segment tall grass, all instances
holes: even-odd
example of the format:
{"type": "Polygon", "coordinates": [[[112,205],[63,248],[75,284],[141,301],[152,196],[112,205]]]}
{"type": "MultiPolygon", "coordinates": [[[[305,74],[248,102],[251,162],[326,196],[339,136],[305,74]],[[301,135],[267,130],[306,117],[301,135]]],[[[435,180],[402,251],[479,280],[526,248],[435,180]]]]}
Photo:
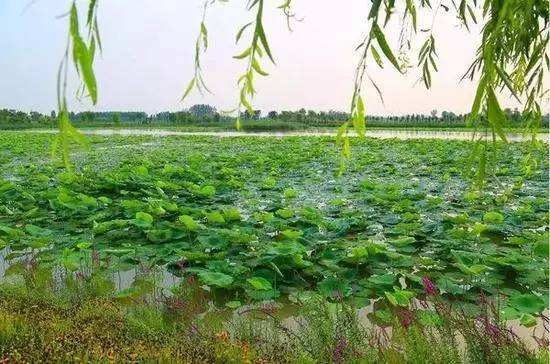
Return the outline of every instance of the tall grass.
{"type": "Polygon", "coordinates": [[[214,307],[207,291],[192,277],[185,280],[168,294],[154,286],[155,279],[143,273],[131,291],[116,292],[108,276],[100,272],[65,276],[63,284],[54,281],[49,270],[35,264],[29,265],[0,286],[0,362],[149,361],[173,362],[264,363],[270,362],[285,363],[548,363],[548,332],[542,337],[537,337],[538,347],[530,347],[501,321],[493,304],[483,298],[479,301],[485,313],[481,316],[472,317],[452,306],[428,286],[426,298],[409,307],[389,307],[391,315],[382,323],[364,319],[352,302],[314,298],[298,304],[292,315],[285,314],[284,306],[274,302],[255,303],[233,310],[214,307]]]}

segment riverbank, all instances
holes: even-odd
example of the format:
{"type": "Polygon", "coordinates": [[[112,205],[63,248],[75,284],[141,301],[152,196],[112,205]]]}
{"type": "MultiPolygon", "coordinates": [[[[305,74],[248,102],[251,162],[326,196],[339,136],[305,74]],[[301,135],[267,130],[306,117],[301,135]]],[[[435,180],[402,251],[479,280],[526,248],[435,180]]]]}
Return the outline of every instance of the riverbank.
{"type": "Polygon", "coordinates": [[[174,361],[194,363],[250,363],[254,362],[299,363],[357,362],[374,363],[509,363],[548,363],[547,330],[539,331],[528,336],[535,345],[528,345],[518,332],[499,321],[487,303],[479,303],[486,308],[487,315],[474,318],[466,316],[434,296],[423,302],[426,308],[393,307],[386,315],[369,314],[373,321],[361,320],[352,304],[337,301],[300,301],[296,318],[290,320],[281,314],[280,304],[265,302],[232,311],[215,309],[207,304],[207,293],[194,280],[187,280],[169,298],[156,295],[145,284],[141,284],[141,294],[131,297],[109,294],[109,285],[96,275],[76,277],[68,288],[52,290],[52,281],[44,280],[39,267],[30,267],[22,283],[0,284],[0,361],[5,362],[64,362],[87,361],[97,362],[174,361]]]}

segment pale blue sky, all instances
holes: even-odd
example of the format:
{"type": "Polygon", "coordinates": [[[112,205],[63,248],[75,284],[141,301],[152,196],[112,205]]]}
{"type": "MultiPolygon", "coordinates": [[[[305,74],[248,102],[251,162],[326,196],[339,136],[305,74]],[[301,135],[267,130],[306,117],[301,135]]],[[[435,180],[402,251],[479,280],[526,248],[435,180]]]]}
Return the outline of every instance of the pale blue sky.
{"type": "MultiPolygon", "coordinates": [[[[202,0],[99,0],[99,17],[104,49],[103,56],[95,63],[99,87],[99,102],[94,110],[142,110],[150,113],[165,110],[178,110],[196,103],[209,103],[221,109],[232,109],[237,99],[236,79],[245,67],[244,63],[231,58],[243,48],[247,38],[243,36],[242,45],[234,46],[235,31],[253,17],[244,10],[245,0],[231,0],[225,4],[217,4],[208,12],[207,21],[210,37],[210,48],[204,58],[203,65],[206,81],[215,94],[202,97],[195,93],[183,103],[178,101],[192,73],[193,49],[201,14],[202,0]]],[[[285,20],[275,8],[282,0],[266,0],[266,17],[265,26],[277,64],[264,66],[271,75],[257,83],[259,93],[253,104],[262,111],[288,109],[347,110],[352,89],[353,74],[357,58],[354,49],[366,28],[365,20],[370,0],[331,1],[327,0],[294,0],[296,12],[305,20],[296,24],[292,33],[287,32],[285,20]]],[[[64,0],[38,0],[26,7],[31,0],[0,0],[0,107],[47,112],[55,108],[55,86],[56,72],[64,47],[68,19],[55,17],[66,12],[71,2],[64,0]]],[[[419,74],[415,69],[406,76],[398,75],[388,64],[383,71],[372,65],[370,73],[383,89],[385,106],[381,104],[373,89],[368,86],[365,97],[369,114],[427,113],[433,109],[466,112],[472,100],[474,86],[469,82],[458,82],[473,57],[478,40],[479,28],[467,35],[454,16],[441,11],[436,23],[440,72],[433,76],[433,90],[427,91],[415,82],[419,74]]],[[[93,110],[88,102],[79,102],[71,96],[70,107],[74,110],[93,110]]],[[[396,43],[398,22],[390,30],[390,42],[396,43]]],[[[432,16],[426,16],[420,27],[430,26],[432,16]]],[[[424,33],[419,33],[417,44],[423,40],[424,33]]],[[[410,59],[417,60],[414,52],[410,59]]]]}

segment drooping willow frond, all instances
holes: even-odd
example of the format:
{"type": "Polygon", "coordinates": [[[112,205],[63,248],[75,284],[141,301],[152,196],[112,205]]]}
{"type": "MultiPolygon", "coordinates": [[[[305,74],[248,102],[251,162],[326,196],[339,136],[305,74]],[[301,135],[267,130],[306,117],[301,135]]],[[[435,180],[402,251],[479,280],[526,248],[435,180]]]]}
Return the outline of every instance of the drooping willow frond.
{"type": "Polygon", "coordinates": [[[69,56],[71,54],[74,67],[82,83],[77,92],[77,97],[83,96],[86,92],[93,105],[97,104],[98,94],[98,88],[93,65],[97,48],[101,51],[102,47],[97,18],[97,12],[98,4],[97,0],[89,0],[85,25],[87,29],[87,36],[83,37],[80,30],[78,10],[75,1],[72,1],[68,14],[69,22],[69,28],[66,47],[58,72],[57,83],[58,117],[59,132],[52,146],[52,155],[60,152],[63,163],[68,170],[71,165],[69,155],[69,144],[74,141],[83,146],[87,146],[86,138],[70,123],[67,101],[67,81],[69,65],[69,56]]]}
{"type": "MultiPolygon", "coordinates": [[[[382,68],[387,62],[400,73],[406,73],[410,65],[404,52],[409,50],[419,30],[428,34],[419,51],[417,66],[421,72],[421,80],[427,89],[432,86],[432,72],[438,72],[434,24],[439,13],[458,18],[464,27],[464,31],[469,31],[472,23],[484,24],[477,55],[463,77],[477,82],[476,92],[468,118],[469,123],[506,142],[505,128],[507,121],[499,100],[499,95],[506,90],[523,105],[523,116],[526,130],[536,131],[542,120],[541,100],[547,92],[544,81],[550,66],[548,55],[549,29],[549,4],[546,0],[440,0],[436,3],[426,0],[372,0],[366,19],[369,28],[362,42],[356,49],[359,53],[359,60],[356,68],[349,113],[351,117],[338,131],[337,142],[341,147],[343,160],[351,155],[347,131],[352,127],[359,136],[365,135],[366,121],[365,103],[362,97],[363,85],[366,77],[382,98],[381,90],[367,71],[370,59],[382,68]],[[398,47],[392,47],[386,36],[394,18],[400,19],[400,34],[398,47]],[[427,28],[421,26],[425,14],[431,15],[431,26],[427,28]]],[[[65,91],[68,54],[72,50],[73,60],[83,85],[81,94],[87,93],[94,105],[97,100],[97,87],[93,69],[94,54],[96,46],[101,49],[97,19],[97,0],[89,0],[87,19],[88,35],[86,39],[80,36],[77,8],[73,0],[70,13],[69,39],[65,56],[62,63],[58,88],[60,116],[66,105],[65,91]]],[[[256,76],[267,76],[261,61],[266,56],[275,64],[263,23],[265,0],[245,0],[247,10],[253,13],[253,19],[239,28],[236,34],[237,43],[250,32],[249,45],[233,58],[246,61],[246,71],[237,79],[240,91],[236,110],[239,114],[242,107],[252,114],[252,99],[256,93],[254,82],[256,76]]],[[[208,48],[208,34],[205,20],[207,8],[216,2],[227,2],[224,0],[205,0],[199,34],[195,43],[194,73],[184,92],[183,99],[194,89],[207,90],[202,74],[200,55],[208,48]]],[[[292,0],[285,0],[277,7],[283,11],[290,30],[290,21],[296,17],[291,9],[292,0]]],[[[483,158],[484,153],[480,152],[476,156],[483,158]]]]}
{"type": "Polygon", "coordinates": [[[205,0],[203,6],[203,12],[198,35],[195,43],[194,62],[194,74],[187,86],[181,99],[182,102],[191,92],[195,88],[202,94],[206,91],[210,93],[210,91],[206,85],[202,74],[201,59],[201,54],[207,51],[208,45],[208,32],[206,24],[207,8],[217,0],[205,0]]]}

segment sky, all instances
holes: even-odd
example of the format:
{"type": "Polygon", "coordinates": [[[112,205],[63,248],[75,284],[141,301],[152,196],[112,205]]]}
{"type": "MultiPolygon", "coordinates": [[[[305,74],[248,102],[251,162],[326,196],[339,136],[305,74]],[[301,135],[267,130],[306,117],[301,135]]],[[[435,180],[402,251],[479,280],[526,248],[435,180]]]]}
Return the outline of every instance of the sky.
{"type": "MultiPolygon", "coordinates": [[[[95,69],[99,91],[99,102],[94,106],[87,100],[78,101],[74,96],[77,83],[72,78],[69,108],[76,111],[91,110],[144,111],[148,113],[182,110],[196,103],[208,103],[222,110],[234,109],[238,100],[237,80],[247,64],[231,57],[244,49],[250,34],[245,34],[239,44],[235,45],[235,34],[240,27],[253,19],[253,14],[245,10],[245,0],[230,0],[226,3],[217,3],[209,9],[206,20],[209,36],[209,49],[203,56],[203,75],[213,94],[201,95],[195,92],[182,103],[180,98],[193,73],[194,43],[199,29],[202,7],[202,0],[99,0],[99,23],[102,35],[103,53],[96,62],[95,69]]],[[[276,63],[263,62],[264,68],[271,75],[257,80],[258,93],[253,102],[254,107],[263,111],[308,109],[347,111],[353,89],[353,77],[359,54],[354,51],[367,29],[366,17],[371,2],[367,0],[294,0],[296,14],[302,20],[294,24],[292,33],[288,31],[285,19],[277,7],[283,0],[266,0],[265,28],[276,63]]],[[[0,0],[0,107],[48,113],[56,108],[56,72],[65,47],[68,17],[58,17],[68,11],[70,2],[65,0],[0,0]]],[[[438,55],[439,72],[432,75],[432,90],[426,90],[418,80],[421,70],[411,68],[406,75],[399,75],[386,60],[384,69],[369,63],[369,74],[381,88],[384,99],[383,104],[372,86],[365,84],[364,98],[368,115],[397,115],[413,113],[428,113],[433,109],[463,113],[468,111],[474,96],[475,84],[459,80],[473,59],[479,40],[479,28],[464,29],[451,11],[447,13],[440,7],[434,25],[438,55]]],[[[395,47],[400,27],[399,17],[396,13],[396,20],[387,30],[389,44],[395,47]]],[[[417,58],[417,51],[427,34],[419,31],[413,43],[413,51],[409,56],[413,63],[417,58]]],[[[427,13],[419,17],[419,29],[432,25],[433,13],[427,13]]],[[[82,10],[88,1],[80,0],[82,10]]],[[[504,105],[509,104],[505,95],[504,105]]]]}

